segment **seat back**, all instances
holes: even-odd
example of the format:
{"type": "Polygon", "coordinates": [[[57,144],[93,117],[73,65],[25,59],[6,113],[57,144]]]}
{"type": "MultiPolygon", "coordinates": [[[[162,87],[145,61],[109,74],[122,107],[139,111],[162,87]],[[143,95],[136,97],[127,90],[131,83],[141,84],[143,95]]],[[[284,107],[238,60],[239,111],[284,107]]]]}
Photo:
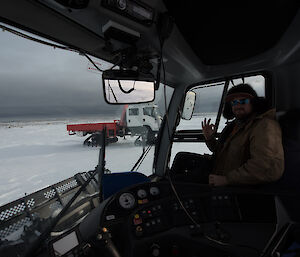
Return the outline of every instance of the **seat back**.
{"type": "Polygon", "coordinates": [[[210,155],[204,155],[188,152],[178,152],[175,157],[172,165],[170,175],[174,180],[190,182],[195,182],[199,183],[208,184],[208,176],[212,169],[213,162],[210,155]]]}
{"type": "Polygon", "coordinates": [[[279,117],[278,120],[282,130],[282,138],[284,153],[285,163],[285,167],[283,175],[281,179],[277,183],[280,188],[292,189],[300,191],[300,109],[292,110],[279,117]]]}

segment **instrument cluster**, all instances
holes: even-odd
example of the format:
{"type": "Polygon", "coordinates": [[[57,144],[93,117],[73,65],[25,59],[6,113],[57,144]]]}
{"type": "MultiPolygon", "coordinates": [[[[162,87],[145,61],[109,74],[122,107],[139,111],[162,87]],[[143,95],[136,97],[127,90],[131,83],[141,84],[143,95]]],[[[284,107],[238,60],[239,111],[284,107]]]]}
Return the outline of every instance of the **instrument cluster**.
{"type": "Polygon", "coordinates": [[[153,186],[147,187],[147,185],[144,186],[136,189],[136,191],[125,192],[121,194],[118,198],[118,202],[120,206],[124,209],[129,210],[133,208],[137,205],[145,204],[152,200],[151,199],[155,198],[160,195],[160,190],[157,186],[153,186]]]}

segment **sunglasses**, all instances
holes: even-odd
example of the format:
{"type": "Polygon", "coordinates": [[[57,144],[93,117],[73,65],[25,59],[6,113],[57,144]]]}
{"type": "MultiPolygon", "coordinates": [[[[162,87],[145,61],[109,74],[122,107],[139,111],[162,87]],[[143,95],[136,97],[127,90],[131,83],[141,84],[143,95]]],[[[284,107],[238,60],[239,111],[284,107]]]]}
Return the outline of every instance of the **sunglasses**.
{"type": "Polygon", "coordinates": [[[235,100],[231,101],[231,106],[236,106],[237,104],[241,104],[242,105],[250,103],[250,99],[246,98],[246,99],[235,100]]]}

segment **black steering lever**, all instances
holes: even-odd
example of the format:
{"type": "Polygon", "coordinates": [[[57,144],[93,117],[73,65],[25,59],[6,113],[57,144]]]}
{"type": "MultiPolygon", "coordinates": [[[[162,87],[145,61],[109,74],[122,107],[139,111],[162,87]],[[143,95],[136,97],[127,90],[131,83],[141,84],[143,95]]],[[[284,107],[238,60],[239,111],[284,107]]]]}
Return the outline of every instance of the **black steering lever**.
{"type": "Polygon", "coordinates": [[[109,253],[111,257],[121,257],[121,256],[113,242],[111,238],[112,237],[111,234],[108,230],[108,229],[104,227],[101,232],[97,235],[97,238],[98,240],[103,242],[105,247],[109,253]]]}

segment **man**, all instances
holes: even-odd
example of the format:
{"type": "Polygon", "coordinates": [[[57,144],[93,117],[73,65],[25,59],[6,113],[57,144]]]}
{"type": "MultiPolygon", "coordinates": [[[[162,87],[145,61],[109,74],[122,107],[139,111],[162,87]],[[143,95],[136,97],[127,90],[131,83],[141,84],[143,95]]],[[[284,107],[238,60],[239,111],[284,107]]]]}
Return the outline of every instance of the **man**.
{"type": "Polygon", "coordinates": [[[281,138],[281,130],[279,125],[275,119],[275,109],[266,109],[265,98],[260,98],[250,85],[246,84],[241,84],[231,88],[228,92],[225,101],[223,116],[227,119],[232,121],[228,123],[222,132],[218,140],[216,140],[215,135],[214,125],[205,119],[202,123],[202,127],[208,148],[214,153],[214,166],[212,172],[209,176],[209,184],[216,186],[247,184],[259,184],[271,182],[278,180],[282,175],[284,168],[284,156],[281,138]]]}

